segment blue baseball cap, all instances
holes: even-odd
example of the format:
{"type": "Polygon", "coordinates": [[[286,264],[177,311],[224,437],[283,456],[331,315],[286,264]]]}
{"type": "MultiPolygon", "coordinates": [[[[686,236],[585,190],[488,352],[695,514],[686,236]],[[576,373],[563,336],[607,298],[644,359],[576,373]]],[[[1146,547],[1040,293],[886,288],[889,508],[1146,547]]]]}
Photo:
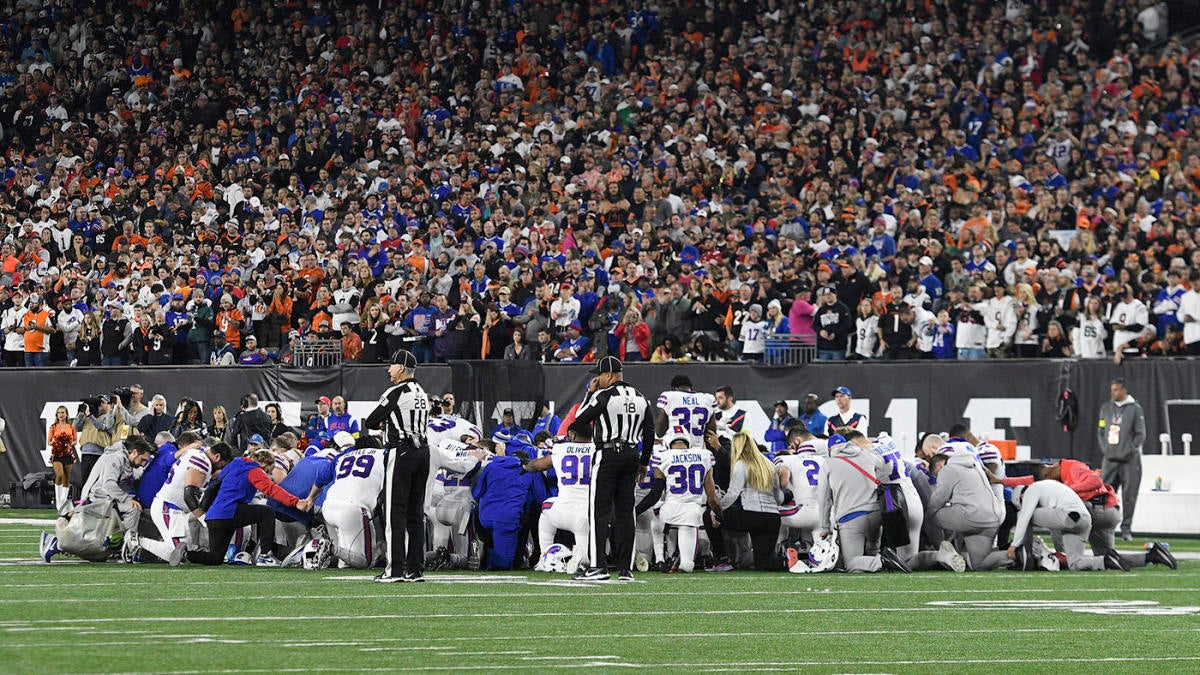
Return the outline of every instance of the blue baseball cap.
{"type": "Polygon", "coordinates": [[[264,443],[264,438],[259,434],[252,434],[248,439],[248,444],[263,445],[264,443]]]}
{"type": "Polygon", "coordinates": [[[843,444],[847,441],[842,435],[838,434],[833,434],[828,437],[827,441],[827,445],[830,449],[838,445],[843,444]]]}
{"type": "Polygon", "coordinates": [[[849,397],[852,397],[851,391],[845,386],[840,386],[833,390],[831,394],[832,396],[836,396],[838,394],[843,394],[849,397]]]}

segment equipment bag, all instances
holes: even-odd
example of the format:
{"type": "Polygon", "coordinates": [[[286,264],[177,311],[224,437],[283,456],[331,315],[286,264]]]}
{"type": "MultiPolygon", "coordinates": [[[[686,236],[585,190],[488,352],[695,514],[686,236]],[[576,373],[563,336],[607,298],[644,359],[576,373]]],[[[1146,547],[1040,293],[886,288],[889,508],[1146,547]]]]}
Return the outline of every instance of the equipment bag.
{"type": "Polygon", "coordinates": [[[82,559],[97,562],[107,560],[111,549],[122,544],[122,524],[120,516],[112,501],[90,503],[78,506],[73,510],[65,526],[61,519],[57,525],[58,545],[62,551],[76,556],[82,559]]]}
{"type": "Polygon", "coordinates": [[[906,502],[901,485],[897,483],[883,483],[855,463],[844,457],[837,457],[841,460],[852,466],[876,485],[876,497],[879,503],[881,515],[884,545],[892,548],[896,548],[908,545],[911,541],[908,532],[906,502]]]}

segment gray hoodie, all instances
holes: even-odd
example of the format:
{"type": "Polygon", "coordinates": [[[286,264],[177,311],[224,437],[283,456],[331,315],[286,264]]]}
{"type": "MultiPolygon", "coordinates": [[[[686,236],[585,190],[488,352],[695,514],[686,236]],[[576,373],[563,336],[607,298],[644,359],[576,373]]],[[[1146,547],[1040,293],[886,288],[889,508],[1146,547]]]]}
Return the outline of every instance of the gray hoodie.
{"type": "Polygon", "coordinates": [[[942,508],[959,507],[967,523],[983,528],[999,526],[1005,517],[1005,507],[1002,500],[992,488],[981,464],[971,455],[961,453],[952,455],[939,472],[928,503],[926,518],[931,521],[942,508]]]}
{"type": "Polygon", "coordinates": [[[1097,436],[1099,446],[1106,461],[1125,462],[1140,456],[1146,436],[1144,413],[1141,407],[1132,396],[1127,394],[1125,400],[1119,403],[1109,400],[1100,407],[1097,436]]]}
{"type": "Polygon", "coordinates": [[[880,483],[890,481],[891,466],[870,448],[861,448],[851,443],[845,443],[830,449],[830,459],[824,463],[825,479],[824,486],[820,494],[820,522],[817,530],[829,531],[832,524],[845,516],[857,512],[873,512],[879,510],[877,491],[878,485],[862,473],[872,474],[880,483]]]}

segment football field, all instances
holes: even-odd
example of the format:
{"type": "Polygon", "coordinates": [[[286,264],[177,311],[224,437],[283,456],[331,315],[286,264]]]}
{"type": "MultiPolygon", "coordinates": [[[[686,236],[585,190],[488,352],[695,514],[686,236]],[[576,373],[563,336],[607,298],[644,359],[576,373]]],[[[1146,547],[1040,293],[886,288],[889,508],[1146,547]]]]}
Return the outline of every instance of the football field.
{"type": "MultiPolygon", "coordinates": [[[[537,573],[430,573],[425,584],[374,584],[371,572],[230,567],[57,563],[36,562],[38,525],[13,521],[46,514],[0,510],[0,673],[272,673],[393,671],[623,671],[981,672],[989,670],[1055,672],[1194,672],[1200,669],[1200,561],[1181,560],[1178,572],[1155,566],[1130,572],[846,574],[797,575],[747,573],[639,574],[633,583],[574,584],[561,575],[537,573]]],[[[1171,548],[1182,557],[1200,548],[1195,540],[1174,540],[1171,548]]]]}

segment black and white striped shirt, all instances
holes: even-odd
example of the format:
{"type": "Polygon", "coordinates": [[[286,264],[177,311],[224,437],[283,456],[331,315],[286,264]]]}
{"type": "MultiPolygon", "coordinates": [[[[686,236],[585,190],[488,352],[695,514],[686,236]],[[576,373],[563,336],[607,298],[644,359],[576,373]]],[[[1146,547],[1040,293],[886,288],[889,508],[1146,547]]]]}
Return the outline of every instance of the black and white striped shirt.
{"type": "Polygon", "coordinates": [[[384,442],[387,447],[395,447],[401,440],[410,440],[419,444],[424,444],[425,434],[429,413],[428,395],[414,379],[407,379],[396,384],[384,392],[377,406],[365,422],[366,427],[371,429],[383,427],[384,433],[384,442]]]}
{"type": "Polygon", "coordinates": [[[591,424],[593,441],[599,447],[618,445],[636,446],[640,441],[642,445],[640,464],[644,466],[648,464],[654,441],[654,425],[649,401],[632,385],[620,381],[604,389],[589,394],[580,405],[572,426],[591,424]]]}

